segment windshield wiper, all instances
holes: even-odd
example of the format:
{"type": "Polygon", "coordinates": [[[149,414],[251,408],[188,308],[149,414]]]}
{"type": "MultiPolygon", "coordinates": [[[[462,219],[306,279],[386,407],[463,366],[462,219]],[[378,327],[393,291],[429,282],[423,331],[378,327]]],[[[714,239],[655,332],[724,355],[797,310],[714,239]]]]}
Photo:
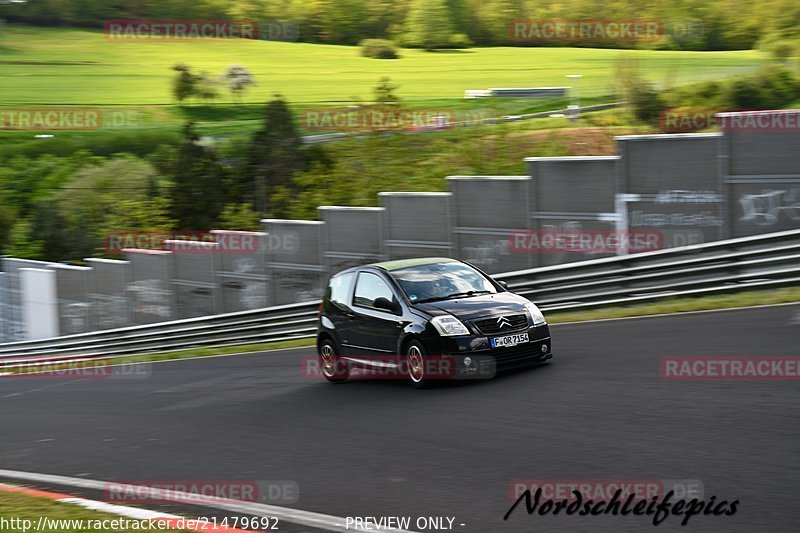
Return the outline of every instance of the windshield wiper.
{"type": "Polygon", "coordinates": [[[485,290],[473,290],[464,292],[451,294],[446,296],[434,297],[420,300],[415,303],[427,303],[431,302],[447,300],[465,296],[470,297],[474,295],[491,293],[493,291],[485,290]]]}

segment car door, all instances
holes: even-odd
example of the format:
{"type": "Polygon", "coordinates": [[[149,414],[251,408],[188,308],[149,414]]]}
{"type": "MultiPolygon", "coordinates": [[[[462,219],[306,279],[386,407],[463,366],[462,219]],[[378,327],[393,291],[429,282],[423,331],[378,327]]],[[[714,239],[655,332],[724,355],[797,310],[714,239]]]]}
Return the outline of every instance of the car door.
{"type": "Polygon", "coordinates": [[[399,300],[387,281],[377,273],[369,271],[360,271],[357,275],[351,308],[353,312],[349,329],[350,349],[353,354],[363,358],[367,358],[375,362],[388,363],[396,363],[396,354],[397,342],[402,329],[402,319],[401,314],[396,314],[383,309],[376,308],[375,301],[379,298],[384,298],[397,304],[399,309],[399,300]]]}
{"type": "Polygon", "coordinates": [[[352,321],[354,314],[351,308],[352,292],[356,274],[355,272],[346,272],[335,275],[330,279],[325,298],[329,301],[327,317],[331,322],[338,342],[342,349],[342,355],[348,355],[348,348],[351,343],[350,337],[351,333],[352,321]]]}

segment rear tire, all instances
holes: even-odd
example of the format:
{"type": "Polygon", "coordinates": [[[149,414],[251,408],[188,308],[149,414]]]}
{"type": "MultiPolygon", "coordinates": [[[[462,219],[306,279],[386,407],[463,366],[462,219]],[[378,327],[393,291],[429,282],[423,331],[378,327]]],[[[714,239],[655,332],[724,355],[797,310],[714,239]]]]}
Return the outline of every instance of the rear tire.
{"type": "Polygon", "coordinates": [[[325,339],[318,345],[318,353],[320,360],[320,368],[324,377],[329,381],[333,383],[340,383],[345,381],[349,378],[350,370],[348,363],[339,357],[334,343],[329,339],[325,339]]]}

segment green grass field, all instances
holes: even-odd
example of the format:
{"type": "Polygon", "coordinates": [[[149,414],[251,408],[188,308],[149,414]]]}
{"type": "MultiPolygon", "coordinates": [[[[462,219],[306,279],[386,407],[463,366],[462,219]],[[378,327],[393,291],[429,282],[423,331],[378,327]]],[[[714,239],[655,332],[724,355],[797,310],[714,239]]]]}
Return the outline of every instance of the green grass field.
{"type": "MultiPolygon", "coordinates": [[[[580,83],[581,104],[586,105],[614,101],[613,87],[615,67],[622,57],[637,57],[642,72],[658,85],[667,86],[735,76],[755,69],[766,59],[756,51],[716,52],[682,52],[566,48],[483,48],[433,53],[404,49],[399,60],[375,60],[361,57],[357,47],[259,41],[109,42],[100,31],[0,25],[0,109],[29,106],[98,106],[106,117],[113,112],[127,119],[121,126],[105,122],[100,130],[56,131],[57,142],[34,140],[31,130],[0,130],[0,155],[54,153],[65,155],[86,147],[100,154],[113,153],[123,145],[136,154],[150,149],[142,134],[157,139],[176,135],[184,121],[194,119],[201,134],[217,137],[248,135],[261,125],[263,103],[280,92],[298,114],[308,108],[339,107],[359,101],[370,102],[373,89],[383,75],[390,77],[406,107],[453,112],[457,121],[566,108],[569,99],[463,99],[464,90],[495,87],[568,85],[567,74],[579,73],[584,76],[580,83]],[[190,65],[193,70],[219,76],[230,64],[243,64],[255,74],[256,83],[237,104],[225,90],[215,102],[190,101],[188,105],[176,106],[172,96],[173,65],[180,62],[190,65]]],[[[565,121],[541,120],[524,123],[523,129],[569,126],[565,121]]],[[[453,139],[486,135],[488,130],[469,128],[467,133],[442,133],[453,139]]],[[[304,135],[329,132],[306,128],[298,121],[304,135]]]]}
{"type": "MultiPolygon", "coordinates": [[[[704,79],[728,77],[753,69],[763,58],[755,51],[715,52],[686,52],[561,48],[482,48],[436,53],[404,49],[400,60],[377,60],[360,57],[358,47],[258,41],[217,40],[174,42],[109,42],[101,32],[5,25],[0,32],[0,105],[173,105],[170,89],[173,65],[182,61],[197,70],[219,75],[229,65],[242,64],[254,72],[258,85],[246,94],[244,102],[263,102],[277,91],[297,105],[318,105],[350,103],[357,97],[369,102],[372,88],[383,75],[400,85],[399,95],[410,102],[463,101],[464,90],[522,86],[568,86],[565,74],[582,73],[581,96],[598,97],[610,94],[615,63],[622,56],[637,57],[646,75],[658,84],[677,84],[704,79]]],[[[224,94],[217,102],[230,103],[230,95],[224,94]]]]}

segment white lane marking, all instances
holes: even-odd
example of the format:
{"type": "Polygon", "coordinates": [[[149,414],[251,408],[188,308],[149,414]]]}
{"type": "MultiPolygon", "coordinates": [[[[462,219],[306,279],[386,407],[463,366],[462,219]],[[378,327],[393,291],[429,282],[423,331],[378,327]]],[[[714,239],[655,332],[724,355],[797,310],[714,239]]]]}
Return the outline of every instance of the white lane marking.
{"type": "MultiPolygon", "coordinates": [[[[352,529],[347,529],[345,518],[325,514],[279,506],[209,496],[203,498],[203,507],[211,508],[255,516],[270,516],[286,522],[339,533],[352,533],[352,529]]],[[[109,487],[109,482],[89,479],[38,473],[0,469],[0,478],[7,478],[30,481],[36,483],[50,484],[94,490],[104,491],[109,487]]],[[[191,498],[197,498],[189,493],[173,491],[163,499],[177,503],[186,503],[191,498]]],[[[135,491],[137,487],[129,485],[114,483],[115,487],[123,491],[128,490],[135,491]]],[[[389,528],[379,530],[396,533],[416,533],[411,531],[389,528]]]]}
{"type": "Polygon", "coordinates": [[[126,517],[137,520],[174,519],[180,519],[180,516],[138,508],[116,505],[98,501],[79,498],[64,498],[57,501],[75,504],[87,509],[95,511],[108,513],[126,517]]]}

